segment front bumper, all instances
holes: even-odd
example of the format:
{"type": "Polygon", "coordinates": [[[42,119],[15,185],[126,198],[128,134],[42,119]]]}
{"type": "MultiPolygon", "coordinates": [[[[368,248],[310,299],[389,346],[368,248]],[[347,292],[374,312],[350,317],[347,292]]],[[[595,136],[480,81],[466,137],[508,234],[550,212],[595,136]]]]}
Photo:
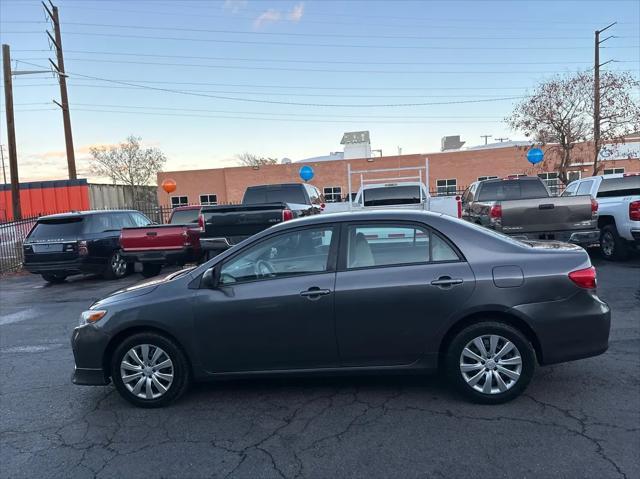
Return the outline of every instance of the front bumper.
{"type": "Polygon", "coordinates": [[[97,328],[93,325],[86,325],[75,328],[72,334],[71,341],[75,364],[74,371],[72,377],[72,383],[79,385],[104,385],[110,383],[108,365],[104,363],[105,354],[110,340],[109,336],[97,328]]]}
{"type": "Polygon", "coordinates": [[[600,355],[608,349],[608,345],[610,329],[610,307],[593,293],[584,290],[578,292],[569,298],[561,300],[521,305],[513,308],[519,313],[526,318],[529,325],[535,333],[539,343],[541,356],[538,358],[541,364],[547,365],[600,355]]]}

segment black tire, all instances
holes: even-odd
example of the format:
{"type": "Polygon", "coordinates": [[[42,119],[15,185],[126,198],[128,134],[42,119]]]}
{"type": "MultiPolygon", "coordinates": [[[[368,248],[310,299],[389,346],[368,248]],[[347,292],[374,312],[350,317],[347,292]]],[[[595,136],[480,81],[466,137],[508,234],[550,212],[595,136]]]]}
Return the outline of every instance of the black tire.
{"type": "Polygon", "coordinates": [[[600,232],[600,250],[602,255],[606,260],[613,261],[619,261],[627,259],[629,255],[629,248],[626,241],[618,235],[617,229],[615,225],[610,224],[603,227],[600,232]]]}
{"type": "Polygon", "coordinates": [[[117,250],[113,252],[108,261],[102,276],[106,279],[111,280],[124,278],[127,274],[129,269],[128,264],[124,258],[122,258],[120,250],[117,250]]]}
{"type": "MultiPolygon", "coordinates": [[[[535,352],[532,346],[525,336],[517,329],[504,323],[491,321],[483,321],[467,327],[458,333],[452,340],[446,352],[445,371],[447,377],[451,384],[466,398],[476,403],[489,404],[498,404],[512,400],[525,390],[533,376],[536,364],[535,352]],[[499,336],[515,345],[521,359],[519,377],[515,380],[511,379],[500,371],[505,369],[504,366],[495,366],[495,362],[478,362],[479,368],[473,364],[474,370],[468,372],[468,376],[478,375],[479,379],[474,386],[481,388],[486,384],[486,374],[490,374],[491,382],[488,386],[496,385],[496,392],[488,393],[476,390],[473,385],[468,384],[461,371],[462,353],[466,346],[476,338],[492,335],[499,336]],[[500,376],[503,385],[509,387],[504,392],[500,392],[496,376],[500,376]]],[[[513,349],[512,351],[504,355],[502,361],[513,359],[518,356],[513,349]]],[[[498,342],[495,349],[500,350],[504,342],[498,342]]],[[[508,370],[515,371],[516,366],[509,366],[508,370]]],[[[488,342],[484,344],[488,347],[488,342]]]]}
{"type": "MultiPolygon", "coordinates": [[[[181,349],[169,338],[154,332],[138,333],[128,337],[121,342],[114,351],[111,362],[111,377],[116,388],[123,398],[138,407],[149,408],[163,407],[177,400],[187,390],[190,383],[190,372],[187,360],[181,349]],[[131,349],[145,344],[150,346],[148,357],[152,356],[156,348],[160,348],[172,362],[172,369],[163,368],[165,376],[170,370],[173,375],[173,379],[168,386],[167,390],[158,397],[149,399],[139,397],[130,390],[124,383],[121,372],[121,364],[124,357],[131,349]]],[[[144,386],[139,392],[146,395],[146,383],[152,380],[142,377],[144,386]]],[[[159,389],[155,386],[150,386],[152,393],[160,393],[159,389]]],[[[134,390],[137,384],[136,378],[129,382],[134,390]]]]}
{"type": "Polygon", "coordinates": [[[162,265],[158,264],[147,263],[143,263],[141,274],[146,278],[150,278],[158,275],[162,269],[162,265]]]}
{"type": "Polygon", "coordinates": [[[67,276],[68,275],[61,274],[45,273],[43,274],[42,275],[43,279],[49,283],[54,284],[58,284],[62,283],[66,280],[67,276]]]}

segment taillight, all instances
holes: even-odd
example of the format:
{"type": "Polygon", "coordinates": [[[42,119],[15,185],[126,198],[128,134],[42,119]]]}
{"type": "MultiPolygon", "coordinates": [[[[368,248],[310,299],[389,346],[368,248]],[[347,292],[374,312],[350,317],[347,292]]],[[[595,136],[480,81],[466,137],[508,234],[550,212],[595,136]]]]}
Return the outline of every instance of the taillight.
{"type": "Polygon", "coordinates": [[[502,217],[502,210],[501,205],[493,205],[490,210],[489,214],[491,219],[501,219],[502,217]]]}
{"type": "Polygon", "coordinates": [[[576,285],[582,288],[589,289],[596,289],[596,271],[594,267],[591,267],[574,271],[569,273],[568,276],[576,285]]]}
{"type": "Polygon", "coordinates": [[[293,213],[292,211],[288,209],[284,209],[282,212],[282,219],[283,223],[285,221],[292,220],[293,218],[293,213]]]}
{"type": "Polygon", "coordinates": [[[198,217],[198,225],[200,229],[201,232],[204,232],[205,228],[205,223],[204,216],[201,212],[198,217]]]}
{"type": "Polygon", "coordinates": [[[597,214],[598,210],[598,202],[593,198],[591,198],[591,210],[592,216],[595,216],[597,214]]]}
{"type": "Polygon", "coordinates": [[[636,221],[640,221],[640,200],[636,200],[638,201],[633,201],[629,203],[629,216],[630,220],[636,221]]]}
{"type": "Polygon", "coordinates": [[[87,256],[89,253],[88,249],[88,245],[86,241],[78,241],[78,252],[79,256],[87,256]]]}
{"type": "Polygon", "coordinates": [[[326,205],[324,204],[326,203],[321,203],[320,206],[321,210],[324,210],[326,205]]]}

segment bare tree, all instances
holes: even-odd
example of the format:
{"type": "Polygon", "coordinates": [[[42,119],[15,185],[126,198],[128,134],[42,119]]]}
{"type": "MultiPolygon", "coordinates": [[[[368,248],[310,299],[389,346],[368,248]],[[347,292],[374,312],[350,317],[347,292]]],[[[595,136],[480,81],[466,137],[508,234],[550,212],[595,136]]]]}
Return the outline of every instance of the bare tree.
{"type": "MultiPolygon", "coordinates": [[[[593,110],[594,98],[593,75],[587,72],[565,76],[559,76],[537,86],[532,94],[516,105],[512,113],[506,120],[512,129],[521,131],[534,141],[548,146],[547,151],[559,155],[556,167],[560,179],[565,185],[568,181],[568,169],[574,161],[574,150],[577,144],[593,140],[593,110]]],[[[618,73],[606,72],[601,75],[601,139],[595,147],[593,170],[596,175],[599,170],[598,156],[603,149],[612,147],[612,143],[624,142],[624,136],[640,129],[640,107],[631,94],[639,83],[626,73],[618,73]]]]}
{"type": "Polygon", "coordinates": [[[237,155],[236,156],[238,163],[242,166],[258,166],[276,164],[277,158],[263,157],[247,152],[245,152],[237,155]]]}
{"type": "MultiPolygon", "coordinates": [[[[625,72],[621,73],[603,72],[600,76],[600,139],[594,139],[593,175],[599,174],[602,167],[600,159],[602,153],[609,154],[615,152],[617,144],[624,142],[624,137],[640,131],[640,103],[633,97],[640,87],[640,81],[636,80],[631,74],[625,72]]],[[[591,110],[593,112],[594,92],[592,87],[591,104],[591,110]]]]}
{"type": "Polygon", "coordinates": [[[142,148],[141,143],[142,138],[131,135],[124,142],[114,146],[91,147],[90,151],[91,157],[91,172],[99,176],[111,178],[114,184],[123,184],[131,186],[135,203],[138,199],[138,186],[148,185],[166,163],[166,157],[158,148],[142,148]]]}

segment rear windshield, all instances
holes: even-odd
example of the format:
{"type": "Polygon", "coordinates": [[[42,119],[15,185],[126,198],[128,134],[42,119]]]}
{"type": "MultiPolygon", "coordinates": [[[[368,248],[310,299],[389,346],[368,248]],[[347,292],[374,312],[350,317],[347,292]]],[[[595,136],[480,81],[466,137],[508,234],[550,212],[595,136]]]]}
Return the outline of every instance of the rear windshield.
{"type": "Polygon", "coordinates": [[[199,209],[191,209],[187,210],[180,210],[174,211],[171,217],[170,224],[176,224],[181,225],[193,223],[198,223],[198,218],[200,211],[199,209]]]}
{"type": "Polygon", "coordinates": [[[614,197],[621,196],[640,195],[640,176],[629,176],[625,177],[603,179],[598,190],[597,197],[614,197]]]}
{"type": "Polygon", "coordinates": [[[29,239],[34,240],[46,240],[65,239],[77,237],[82,232],[84,224],[84,218],[80,217],[70,218],[52,220],[42,220],[38,221],[29,236],[29,239]]]}
{"type": "Polygon", "coordinates": [[[401,186],[385,187],[365,189],[363,192],[363,202],[364,206],[381,206],[407,204],[421,203],[420,192],[420,187],[416,185],[410,185],[408,186],[401,186]]]}
{"type": "Polygon", "coordinates": [[[306,204],[307,202],[303,187],[302,185],[288,185],[284,186],[275,186],[248,188],[245,193],[243,201],[243,204],[256,204],[280,202],[287,203],[291,203],[306,204]]]}
{"type": "Polygon", "coordinates": [[[507,200],[528,199],[549,197],[549,194],[542,182],[538,180],[502,180],[493,182],[485,182],[481,183],[480,189],[478,197],[478,201],[494,201],[507,200]]]}

